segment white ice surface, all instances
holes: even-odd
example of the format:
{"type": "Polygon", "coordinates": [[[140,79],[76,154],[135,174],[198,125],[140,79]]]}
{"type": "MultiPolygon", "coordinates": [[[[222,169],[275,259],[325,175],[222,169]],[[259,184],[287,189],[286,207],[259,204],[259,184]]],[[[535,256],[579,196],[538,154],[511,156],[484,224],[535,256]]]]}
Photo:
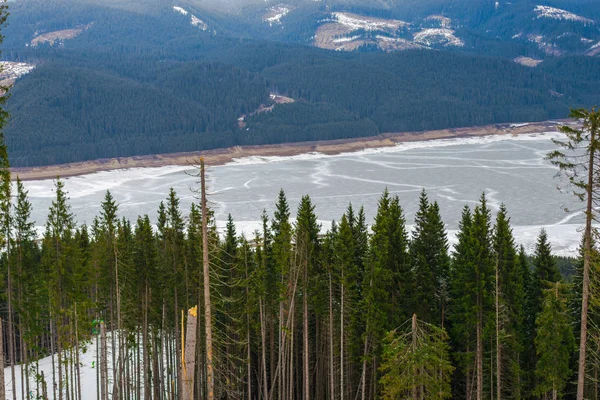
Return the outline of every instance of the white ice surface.
{"type": "MultiPolygon", "coordinates": [[[[544,160],[545,153],[555,148],[549,139],[560,137],[560,133],[548,132],[518,136],[507,135],[404,143],[391,147],[334,155],[311,153],[290,157],[251,157],[235,160],[227,165],[211,167],[209,173],[210,197],[218,225],[223,226],[230,212],[239,232],[253,237],[253,231],[260,228],[260,217],[264,208],[271,216],[279,189],[285,189],[293,215],[301,197],[305,194],[310,195],[324,229],[328,229],[331,220],[339,220],[350,201],[357,208],[364,204],[368,222],[372,222],[381,193],[387,187],[391,194],[399,196],[410,225],[417,207],[419,191],[425,187],[431,199],[439,202],[444,219],[450,232],[456,229],[462,207],[466,204],[474,206],[483,190],[487,193],[490,206],[495,213],[503,201],[507,205],[517,241],[531,248],[540,229],[545,226],[557,253],[574,254],[579,241],[582,217],[575,212],[580,208],[572,195],[555,190],[562,181],[555,179],[556,169],[544,160]],[[565,207],[574,210],[567,214],[565,207]]],[[[64,179],[78,223],[90,224],[98,213],[106,190],[110,190],[119,205],[119,215],[134,221],[138,215],[148,214],[154,222],[159,203],[166,198],[170,187],[174,188],[180,198],[183,215],[187,214],[190,204],[198,199],[192,190],[198,187],[197,178],[189,175],[195,171],[190,167],[172,166],[157,168],[140,168],[97,173],[64,179]]],[[[54,195],[52,180],[25,182],[34,208],[33,218],[41,232],[54,195]]]]}

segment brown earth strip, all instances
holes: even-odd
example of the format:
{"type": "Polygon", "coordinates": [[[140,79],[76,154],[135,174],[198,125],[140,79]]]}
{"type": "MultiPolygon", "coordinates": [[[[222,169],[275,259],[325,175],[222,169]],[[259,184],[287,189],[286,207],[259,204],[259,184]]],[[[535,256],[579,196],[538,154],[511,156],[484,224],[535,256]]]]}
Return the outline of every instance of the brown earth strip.
{"type": "Polygon", "coordinates": [[[557,130],[557,123],[562,123],[566,121],[548,121],[532,123],[522,126],[518,124],[501,124],[478,127],[449,129],[410,133],[388,133],[373,137],[326,141],[319,141],[257,146],[236,146],[231,148],[192,152],[150,155],[105,159],[49,166],[21,168],[13,168],[12,172],[14,179],[18,176],[23,180],[31,180],[52,179],[58,177],[68,177],[89,174],[95,172],[122,169],[148,167],[159,167],[171,165],[196,165],[200,157],[204,157],[206,165],[223,165],[235,159],[253,156],[292,156],[306,153],[315,152],[331,155],[370,149],[396,146],[398,143],[470,137],[478,137],[494,135],[516,135],[536,133],[557,130]]]}

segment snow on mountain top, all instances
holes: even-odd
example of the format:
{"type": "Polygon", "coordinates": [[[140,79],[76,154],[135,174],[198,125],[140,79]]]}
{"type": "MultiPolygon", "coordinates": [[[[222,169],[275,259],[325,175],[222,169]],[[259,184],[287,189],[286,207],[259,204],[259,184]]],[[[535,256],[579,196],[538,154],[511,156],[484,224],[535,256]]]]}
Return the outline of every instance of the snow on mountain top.
{"type": "Polygon", "coordinates": [[[548,18],[560,20],[581,22],[587,24],[593,23],[595,22],[589,19],[572,13],[565,10],[560,9],[552,7],[539,5],[534,8],[534,11],[538,14],[537,18],[548,18]]]}
{"type": "Polygon", "coordinates": [[[334,39],[333,40],[334,43],[337,43],[350,42],[358,39],[362,36],[358,35],[355,35],[357,36],[346,37],[342,37],[334,39]]]}
{"type": "Polygon", "coordinates": [[[433,21],[431,20],[439,21],[441,27],[444,28],[450,28],[451,26],[451,19],[442,15],[432,15],[427,17],[425,20],[428,21],[433,21]]]}
{"type": "Polygon", "coordinates": [[[188,15],[188,11],[178,6],[173,6],[173,10],[182,14],[183,15],[188,15]]]}
{"type": "Polygon", "coordinates": [[[191,24],[200,28],[201,30],[206,31],[208,30],[208,26],[205,22],[193,15],[191,17],[191,24]]]}
{"type": "MultiPolygon", "coordinates": [[[[190,19],[190,24],[194,26],[198,27],[203,31],[207,31],[209,27],[206,23],[194,15],[192,13],[190,19]]],[[[181,7],[177,6],[173,6],[173,10],[185,16],[186,16],[190,13],[189,12],[181,7]]]]}
{"type": "Polygon", "coordinates": [[[542,60],[524,56],[521,56],[516,58],[513,61],[524,66],[531,67],[535,67],[544,61],[542,60]]]}
{"type": "Polygon", "coordinates": [[[36,65],[18,62],[0,61],[0,68],[2,69],[0,73],[0,80],[9,79],[16,79],[29,73],[34,69],[36,65]]]}
{"type": "Polygon", "coordinates": [[[450,29],[425,29],[421,31],[414,34],[414,41],[417,43],[423,44],[427,46],[430,46],[434,44],[444,44],[444,46],[458,46],[460,47],[465,46],[463,40],[459,38],[454,35],[454,31],[450,29]]]}
{"type": "Polygon", "coordinates": [[[334,12],[331,17],[337,22],[353,30],[358,30],[363,29],[368,31],[381,30],[391,30],[395,31],[404,26],[409,25],[406,22],[398,20],[391,20],[362,16],[354,14],[342,12],[334,12]]]}
{"type": "Polygon", "coordinates": [[[271,27],[275,24],[280,25],[281,23],[281,19],[290,12],[289,8],[285,6],[274,6],[269,8],[269,12],[263,17],[263,22],[268,22],[271,27]]]}

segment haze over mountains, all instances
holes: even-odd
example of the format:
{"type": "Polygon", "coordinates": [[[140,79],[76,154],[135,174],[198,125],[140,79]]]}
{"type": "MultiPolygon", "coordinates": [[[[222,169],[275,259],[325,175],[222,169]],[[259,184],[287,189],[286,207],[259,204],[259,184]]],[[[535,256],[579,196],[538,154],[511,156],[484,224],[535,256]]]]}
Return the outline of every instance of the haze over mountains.
{"type": "Polygon", "coordinates": [[[6,133],[13,166],[60,163],[98,158],[196,150],[228,146],[371,136],[387,132],[410,131],[567,117],[569,107],[590,106],[600,101],[600,4],[596,1],[408,1],[269,1],[137,0],[124,2],[112,0],[18,0],[10,2],[10,14],[3,50],[3,60],[21,64],[7,64],[2,79],[14,85],[9,107],[13,117],[6,133]]]}

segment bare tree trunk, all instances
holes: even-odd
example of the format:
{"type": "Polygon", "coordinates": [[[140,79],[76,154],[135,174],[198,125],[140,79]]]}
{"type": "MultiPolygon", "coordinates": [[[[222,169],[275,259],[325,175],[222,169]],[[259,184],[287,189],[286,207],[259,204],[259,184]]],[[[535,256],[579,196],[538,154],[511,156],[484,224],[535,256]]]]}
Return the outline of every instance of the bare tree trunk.
{"type": "Polygon", "coordinates": [[[261,336],[262,349],[261,350],[262,363],[263,387],[264,399],[267,400],[269,391],[268,386],[267,371],[266,360],[266,329],[264,319],[264,309],[262,297],[259,300],[259,312],[260,316],[261,336]]]}
{"type": "Polygon", "coordinates": [[[75,369],[76,367],[77,390],[78,399],[82,399],[81,380],[80,366],[79,351],[79,346],[78,325],[77,306],[75,302],[75,360],[76,364],[75,369]]]}
{"type": "MultiPolygon", "coordinates": [[[[412,342],[413,352],[417,347],[417,318],[416,314],[413,314],[411,322],[411,330],[412,342]]],[[[413,381],[412,394],[413,400],[419,400],[418,392],[418,388],[416,382],[418,372],[415,367],[413,371],[413,381]]]]}
{"type": "Polygon", "coordinates": [[[107,348],[106,327],[103,321],[100,324],[100,335],[101,346],[100,367],[101,394],[101,400],[108,400],[108,353],[107,348]]]}
{"type": "Polygon", "coordinates": [[[368,334],[366,334],[365,337],[364,341],[363,360],[362,366],[361,383],[361,400],[366,400],[366,374],[367,364],[368,344],[368,334]]]}
{"type": "Polygon", "coordinates": [[[206,348],[207,380],[208,400],[214,400],[214,381],[212,335],[212,316],[210,290],[210,269],[208,251],[208,213],[206,193],[206,187],[204,159],[201,159],[201,192],[202,214],[202,228],[203,250],[204,287],[205,322],[206,348]]]}
{"type": "Polygon", "coordinates": [[[55,333],[54,324],[52,318],[52,313],[50,316],[50,343],[51,353],[52,373],[53,395],[53,399],[57,399],[57,392],[56,394],[57,387],[56,383],[55,362],[54,360],[55,356],[55,350],[54,346],[55,340],[55,333]]]}
{"type": "Polygon", "coordinates": [[[4,371],[5,365],[4,348],[2,319],[0,317],[0,400],[6,400],[5,389],[5,382],[4,371]]]}
{"type": "Polygon", "coordinates": [[[497,259],[496,263],[495,280],[495,291],[496,325],[496,396],[497,400],[502,400],[502,355],[502,346],[500,336],[501,327],[500,326],[500,296],[499,273],[499,263],[497,259]]]}
{"type": "Polygon", "coordinates": [[[330,393],[330,399],[335,399],[335,384],[334,361],[334,344],[333,327],[334,323],[333,318],[333,294],[332,273],[333,272],[329,271],[329,357],[330,393]]]}
{"type": "Polygon", "coordinates": [[[142,339],[143,347],[143,366],[144,388],[144,400],[151,400],[151,377],[149,361],[149,357],[148,350],[149,352],[148,335],[148,300],[149,296],[148,285],[148,281],[146,280],[145,290],[144,307],[142,339]]]}
{"type": "Polygon", "coordinates": [[[303,364],[304,400],[310,400],[310,387],[309,364],[309,330],[308,307],[308,263],[305,258],[304,265],[304,282],[303,305],[303,364]]]}
{"type": "Polygon", "coordinates": [[[594,125],[590,131],[591,136],[590,141],[591,144],[590,149],[588,171],[588,181],[586,189],[587,202],[586,207],[586,222],[584,236],[584,260],[583,271],[582,294],[582,306],[578,371],[577,392],[577,400],[583,400],[585,387],[587,338],[587,326],[589,302],[590,270],[592,245],[591,242],[593,215],[593,200],[594,170],[594,163],[596,135],[596,128],[594,125]]]}
{"type": "MultiPolygon", "coordinates": [[[[183,374],[182,372],[183,390],[181,398],[183,400],[193,400],[194,384],[195,358],[196,341],[197,321],[197,314],[198,310],[197,306],[187,311],[188,315],[186,339],[181,345],[185,344],[184,355],[182,362],[183,374]]],[[[182,328],[182,335],[184,334],[182,328]]]]}
{"type": "MultiPolygon", "coordinates": [[[[476,336],[476,371],[477,377],[476,396],[476,400],[483,400],[483,331],[483,323],[482,296],[479,289],[477,296],[477,313],[476,336]]],[[[478,281],[479,283],[479,276],[477,276],[478,281]]]]}
{"type": "Polygon", "coordinates": [[[341,306],[340,315],[341,316],[340,323],[340,399],[344,400],[344,373],[345,369],[344,366],[345,362],[344,357],[344,339],[345,307],[344,300],[345,302],[345,292],[344,275],[344,271],[342,267],[341,276],[341,295],[340,308],[341,306]]]}

